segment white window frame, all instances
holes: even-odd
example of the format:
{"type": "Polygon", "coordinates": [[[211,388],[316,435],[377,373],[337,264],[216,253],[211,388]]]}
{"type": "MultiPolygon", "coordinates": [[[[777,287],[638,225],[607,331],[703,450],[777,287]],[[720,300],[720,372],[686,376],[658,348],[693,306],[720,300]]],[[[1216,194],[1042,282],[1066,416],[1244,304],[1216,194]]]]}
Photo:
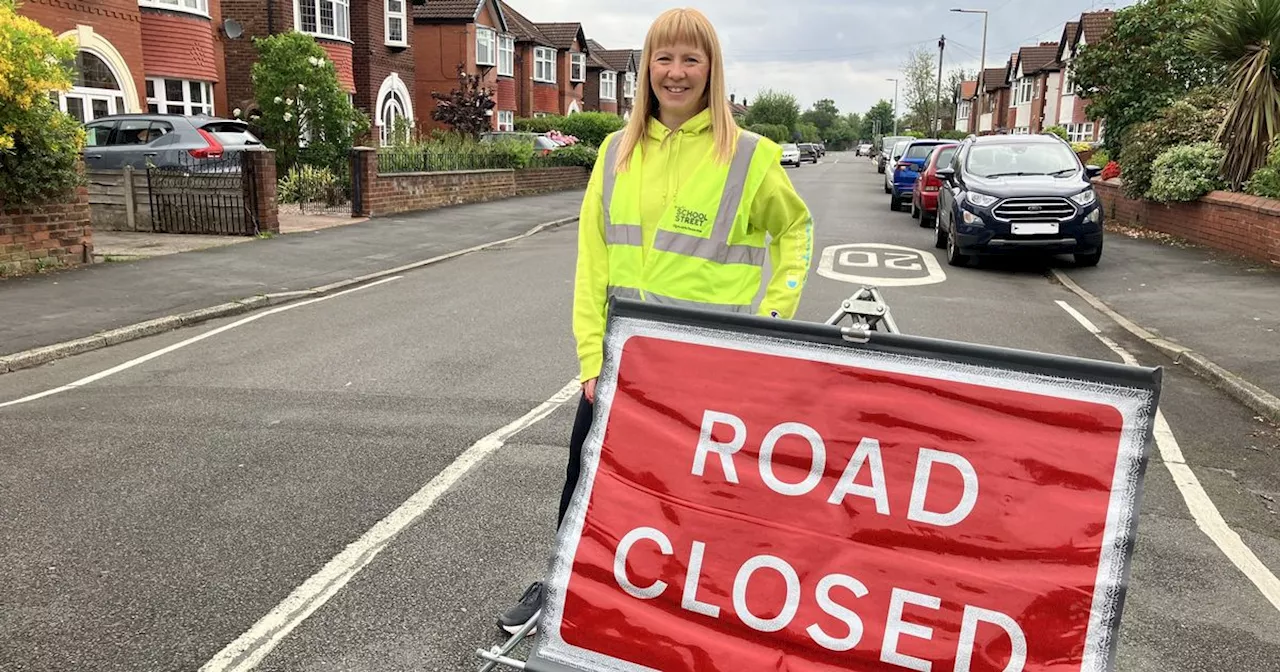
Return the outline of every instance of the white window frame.
{"type": "Polygon", "coordinates": [[[475,54],[476,64],[479,66],[486,66],[491,67],[497,65],[497,32],[491,28],[481,26],[477,26],[475,36],[476,53],[475,54]],[[482,47],[487,46],[487,47],[482,54],[482,47]]]}
{"type": "Polygon", "coordinates": [[[1067,96],[1071,96],[1075,95],[1073,84],[1071,77],[1071,63],[1069,61],[1063,64],[1062,87],[1062,95],[1067,96]]]}
{"type": "Polygon", "coordinates": [[[570,74],[570,81],[577,83],[585,82],[586,76],[586,55],[581,52],[570,52],[571,63],[570,74]]]}
{"type": "Polygon", "coordinates": [[[181,105],[183,109],[181,114],[185,116],[194,116],[201,114],[208,116],[214,116],[214,105],[212,97],[212,83],[204,81],[168,77],[164,78],[146,78],[146,81],[152,85],[153,95],[146,97],[147,110],[150,114],[150,105],[157,105],[157,114],[173,114],[167,110],[170,105],[181,105]],[[165,85],[167,81],[176,81],[182,83],[183,99],[167,99],[167,90],[165,85]],[[203,102],[198,103],[191,100],[191,85],[194,83],[201,86],[203,102]]]}
{"type": "Polygon", "coordinates": [[[514,111],[508,110],[500,110],[497,114],[497,131],[514,131],[514,111]]]}
{"type": "Polygon", "coordinates": [[[971,104],[969,100],[962,100],[959,105],[957,117],[959,119],[968,119],[971,111],[971,104]]]}
{"type": "Polygon", "coordinates": [[[1019,80],[1018,99],[1018,105],[1025,104],[1032,102],[1034,95],[1034,85],[1033,78],[1029,76],[1025,76],[1019,80]]]}
{"type": "Polygon", "coordinates": [[[556,75],[557,53],[554,48],[537,46],[534,50],[534,70],[533,79],[537,82],[554,84],[556,81],[556,75]]]}
{"type": "Polygon", "coordinates": [[[294,0],[295,31],[327,39],[351,42],[350,0],[294,0]],[[334,13],[334,29],[332,33],[323,32],[320,18],[322,5],[332,5],[334,13]],[[303,28],[301,6],[308,6],[313,8],[315,13],[315,30],[307,30],[303,28]]]}
{"type": "Polygon", "coordinates": [[[1067,125],[1068,136],[1071,142],[1092,142],[1094,133],[1094,122],[1084,122],[1082,123],[1073,123],[1067,125]]]}
{"type": "Polygon", "coordinates": [[[628,99],[633,99],[635,95],[636,79],[636,73],[631,71],[625,72],[624,83],[624,97],[628,99]]]}
{"type": "Polygon", "coordinates": [[[600,96],[601,100],[617,101],[617,73],[612,71],[602,71],[600,74],[600,96]]]}
{"type": "Polygon", "coordinates": [[[205,17],[209,17],[209,0],[138,0],[139,7],[148,7],[194,14],[205,17]]]}
{"type": "Polygon", "coordinates": [[[515,41],[513,36],[507,35],[500,35],[498,38],[498,57],[497,74],[501,76],[514,76],[514,61],[515,41]]]}
{"type": "Polygon", "coordinates": [[[402,47],[408,46],[408,5],[411,0],[386,0],[384,7],[384,30],[385,44],[389,46],[402,47]],[[397,40],[393,39],[391,31],[393,20],[399,22],[401,39],[397,40]],[[392,9],[392,3],[399,3],[400,8],[398,12],[392,9]]]}

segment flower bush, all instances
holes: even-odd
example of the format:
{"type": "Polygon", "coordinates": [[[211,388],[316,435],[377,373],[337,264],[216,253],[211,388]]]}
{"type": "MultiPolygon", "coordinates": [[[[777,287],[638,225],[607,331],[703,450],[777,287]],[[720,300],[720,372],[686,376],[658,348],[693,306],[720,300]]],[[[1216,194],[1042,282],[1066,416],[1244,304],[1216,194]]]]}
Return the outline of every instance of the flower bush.
{"type": "Polygon", "coordinates": [[[31,19],[17,15],[13,0],[0,0],[0,206],[44,202],[62,198],[82,181],[78,166],[84,141],[82,124],[60,110],[50,91],[66,91],[72,84],[72,72],[68,64],[75,60],[76,48],[72,40],[58,40],[53,33],[31,19]]]}
{"type": "Polygon", "coordinates": [[[1120,165],[1115,161],[1109,161],[1105,166],[1099,177],[1105,180],[1110,180],[1120,177],[1122,172],[1120,165]]]}
{"type": "Polygon", "coordinates": [[[585,112],[566,116],[547,116],[528,119],[516,119],[515,130],[538,133],[548,133],[554,131],[576,137],[582,142],[597,148],[610,133],[622,129],[625,123],[621,117],[615,114],[600,112],[585,112]]]}
{"type": "Polygon", "coordinates": [[[1153,164],[1153,178],[1146,196],[1151,200],[1162,202],[1177,202],[1194,201],[1208,193],[1223,186],[1219,173],[1226,152],[1223,148],[1212,142],[1202,142],[1176,146],[1162,152],[1153,164]]]}
{"type": "Polygon", "coordinates": [[[1244,186],[1245,192],[1252,195],[1275,199],[1280,199],[1280,141],[1276,141],[1271,147],[1265,164],[1254,172],[1244,186]]]}

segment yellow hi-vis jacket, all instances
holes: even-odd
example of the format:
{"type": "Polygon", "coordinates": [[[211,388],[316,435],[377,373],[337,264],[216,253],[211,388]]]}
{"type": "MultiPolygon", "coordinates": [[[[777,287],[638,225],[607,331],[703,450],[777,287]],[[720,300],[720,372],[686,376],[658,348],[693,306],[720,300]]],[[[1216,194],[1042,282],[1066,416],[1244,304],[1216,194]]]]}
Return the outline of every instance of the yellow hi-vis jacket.
{"type": "Polygon", "coordinates": [[[790,319],[796,311],[811,263],[813,236],[811,215],[780,164],[781,150],[777,143],[742,130],[730,163],[717,162],[709,112],[704,110],[674,132],[651,118],[642,151],[637,146],[628,169],[618,174],[613,168],[620,132],[610,135],[602,145],[581,207],[573,314],[573,324],[582,381],[597,377],[602,366],[607,303],[610,296],[749,313],[760,288],[767,254],[773,273],[756,314],[790,319]]]}

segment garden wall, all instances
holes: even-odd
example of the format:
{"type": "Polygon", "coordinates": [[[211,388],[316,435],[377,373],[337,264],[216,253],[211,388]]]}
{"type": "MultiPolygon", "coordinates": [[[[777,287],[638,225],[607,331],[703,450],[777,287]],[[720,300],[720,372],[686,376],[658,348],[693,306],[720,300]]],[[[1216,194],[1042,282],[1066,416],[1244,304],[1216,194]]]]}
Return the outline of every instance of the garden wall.
{"type": "Polygon", "coordinates": [[[91,262],[93,250],[87,187],[80,187],[64,202],[5,208],[0,208],[0,276],[25,274],[48,268],[63,268],[91,262]]]}

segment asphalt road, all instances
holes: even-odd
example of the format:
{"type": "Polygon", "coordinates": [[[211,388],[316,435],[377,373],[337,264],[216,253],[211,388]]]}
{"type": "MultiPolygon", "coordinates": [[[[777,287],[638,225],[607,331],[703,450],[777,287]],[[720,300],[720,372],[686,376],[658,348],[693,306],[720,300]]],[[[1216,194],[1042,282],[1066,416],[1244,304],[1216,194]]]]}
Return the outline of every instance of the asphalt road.
{"type": "MultiPolygon", "coordinates": [[[[210,323],[0,376],[0,403],[50,390],[201,335],[209,336],[92,382],[0,410],[0,670],[196,670],[219,654],[333,559],[437,477],[445,480],[432,507],[386,542],[372,560],[277,642],[256,665],[257,670],[474,670],[473,651],[494,641],[493,617],[546,569],[572,413],[572,401],[514,435],[458,480],[441,472],[469,447],[556,395],[577,373],[568,321],[576,231],[568,227],[414,272],[376,286],[269,314],[210,323]]],[[[946,277],[941,283],[884,289],[903,332],[1117,361],[1118,357],[1055,302],[1068,302],[1146,365],[1168,363],[1045,276],[1043,264],[1026,262],[951,269],[932,248],[932,236],[904,213],[891,213],[871,162],[844,153],[789,173],[816,215],[817,252],[838,244],[879,243],[918,250],[878,249],[875,269],[866,253],[833,254],[829,275],[879,272],[881,278],[910,276],[926,254],[946,277]]],[[[1280,670],[1280,613],[1199,527],[1157,453],[1146,475],[1142,518],[1119,647],[1121,671],[1280,670]]],[[[1280,572],[1280,433],[1195,377],[1167,366],[1162,407],[1182,452],[1221,516],[1272,575],[1280,572]]],[[[821,321],[857,286],[814,271],[798,318],[821,321]]]]}

